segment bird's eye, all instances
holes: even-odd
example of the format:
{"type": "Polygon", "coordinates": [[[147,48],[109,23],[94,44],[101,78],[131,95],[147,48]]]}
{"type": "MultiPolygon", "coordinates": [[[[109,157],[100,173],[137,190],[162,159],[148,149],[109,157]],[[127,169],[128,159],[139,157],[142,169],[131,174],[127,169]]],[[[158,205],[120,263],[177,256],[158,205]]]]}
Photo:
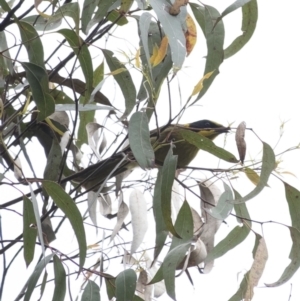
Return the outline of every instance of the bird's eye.
{"type": "Polygon", "coordinates": [[[206,122],[205,125],[207,128],[211,127],[210,123],[208,122],[206,122]]]}

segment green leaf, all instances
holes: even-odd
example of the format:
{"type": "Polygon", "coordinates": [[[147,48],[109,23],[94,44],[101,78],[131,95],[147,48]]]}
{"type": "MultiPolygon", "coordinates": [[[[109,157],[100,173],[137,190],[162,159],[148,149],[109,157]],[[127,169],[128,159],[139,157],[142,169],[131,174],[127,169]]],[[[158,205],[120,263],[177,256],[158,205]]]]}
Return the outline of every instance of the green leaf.
{"type": "Polygon", "coordinates": [[[121,26],[126,25],[128,22],[127,18],[116,10],[112,10],[107,16],[107,20],[108,20],[113,23],[116,22],[116,25],[121,26]]]}
{"type": "Polygon", "coordinates": [[[222,12],[221,16],[222,18],[227,15],[231,13],[239,8],[243,7],[246,4],[252,0],[236,0],[235,2],[230,5],[222,12]]]}
{"type": "Polygon", "coordinates": [[[43,181],[43,187],[51,198],[52,198],[56,205],[62,210],[69,220],[73,229],[79,245],[79,264],[80,266],[79,273],[84,264],[85,260],[87,247],[85,233],[83,225],[83,221],[80,213],[77,207],[72,199],[57,183],[49,181],[43,181]]]}
{"type": "Polygon", "coordinates": [[[28,23],[21,21],[17,23],[19,27],[20,32],[22,41],[22,43],[25,47],[27,51],[29,59],[30,62],[35,64],[45,69],[44,60],[44,52],[42,43],[38,34],[34,28],[33,26],[28,23]]]}
{"type": "MultiPolygon", "coordinates": [[[[95,9],[97,6],[99,2],[99,0],[85,0],[83,6],[81,17],[82,25],[82,29],[83,33],[88,34],[87,27],[93,16],[95,9]]],[[[107,2],[109,2],[108,0],[107,2]]]]}
{"type": "Polygon", "coordinates": [[[116,290],[115,282],[115,278],[105,278],[106,288],[108,299],[110,300],[116,296],[115,290],[116,290]]]}
{"type": "Polygon", "coordinates": [[[267,143],[263,142],[263,154],[261,172],[260,176],[260,180],[255,188],[250,193],[245,196],[241,198],[236,199],[233,203],[236,204],[248,201],[260,193],[264,188],[267,184],[269,177],[271,173],[275,168],[276,167],[275,156],[273,150],[267,143]]]}
{"type": "Polygon", "coordinates": [[[255,0],[251,0],[249,3],[245,4],[242,8],[242,35],[238,36],[224,51],[224,59],[226,59],[232,56],[242,49],[245,46],[252,36],[255,30],[257,21],[258,19],[258,12],[257,1],[255,0]]]}
{"type": "Polygon", "coordinates": [[[212,83],[216,77],[219,73],[219,66],[223,63],[224,53],[223,49],[225,34],[224,25],[221,19],[216,25],[215,22],[220,16],[219,12],[214,8],[205,4],[204,18],[205,20],[205,34],[207,46],[207,53],[205,69],[203,76],[210,72],[214,71],[212,75],[207,79],[203,83],[203,89],[199,93],[194,103],[198,100],[205,94],[212,83]]]}
{"type": "Polygon", "coordinates": [[[161,208],[165,224],[168,230],[175,236],[180,238],[173,225],[171,215],[171,208],[172,188],[175,176],[175,173],[177,165],[177,156],[173,156],[172,144],[164,161],[162,169],[162,173],[161,196],[161,208]]]}
{"type": "Polygon", "coordinates": [[[222,256],[245,240],[249,233],[250,229],[244,225],[245,226],[239,227],[241,226],[236,226],[223,240],[218,243],[206,257],[204,262],[208,263],[209,262],[213,260],[222,256]]]}
{"type": "Polygon", "coordinates": [[[189,4],[191,8],[195,18],[203,32],[204,36],[206,36],[205,27],[205,8],[203,6],[197,5],[199,4],[189,2],[189,4]]]}
{"type": "Polygon", "coordinates": [[[87,285],[86,285],[82,295],[81,301],[100,301],[100,290],[99,286],[93,281],[89,280],[88,281],[87,285]]]}
{"type": "Polygon", "coordinates": [[[53,140],[52,138],[52,145],[49,153],[47,157],[47,163],[44,172],[44,179],[46,180],[57,181],[59,176],[61,160],[62,160],[62,151],[56,137],[55,136],[53,140]]]}
{"type": "Polygon", "coordinates": [[[286,183],[287,182],[282,182],[284,183],[286,199],[288,203],[290,216],[291,217],[292,225],[293,227],[298,229],[300,232],[300,220],[299,216],[300,208],[300,191],[286,183]]]}
{"type": "Polygon", "coordinates": [[[190,246],[190,242],[182,244],[181,244],[172,249],[167,255],[163,263],[163,275],[168,295],[174,300],[176,300],[175,291],[175,272],[176,268],[181,262],[185,256],[190,246]]]}
{"type": "Polygon", "coordinates": [[[54,270],[54,292],[53,296],[52,301],[63,301],[65,297],[66,289],[66,274],[63,266],[59,258],[58,258],[55,254],[53,258],[54,270]]]}
{"type": "Polygon", "coordinates": [[[165,33],[168,38],[168,40],[171,50],[172,60],[174,64],[174,69],[177,70],[181,69],[186,56],[186,42],[184,34],[182,27],[180,15],[174,16],[170,15],[168,10],[165,8],[171,5],[165,0],[149,0],[149,4],[151,5],[163,27],[165,33]]]}
{"type": "Polygon", "coordinates": [[[85,30],[87,34],[93,25],[100,23],[107,14],[110,11],[119,6],[119,4],[118,0],[109,0],[111,1],[104,0],[100,0],[98,5],[98,9],[93,19],[91,19],[89,23],[87,25],[85,30]]]}
{"type": "Polygon", "coordinates": [[[123,96],[125,100],[125,104],[126,108],[122,118],[128,116],[131,112],[135,105],[136,101],[136,90],[130,74],[129,72],[122,63],[115,57],[114,58],[114,53],[108,50],[102,49],[102,51],[105,57],[107,63],[111,72],[113,72],[118,69],[123,68],[127,70],[117,74],[113,75],[121,90],[123,94],[123,96]]]}
{"type": "Polygon", "coordinates": [[[291,260],[290,264],[288,265],[281,276],[279,280],[273,283],[269,284],[265,284],[266,286],[271,287],[276,287],[281,285],[289,281],[299,268],[300,264],[300,234],[299,230],[293,227],[288,227],[290,231],[290,233],[292,240],[292,248],[289,257],[291,260]]]}
{"type": "Polygon", "coordinates": [[[89,101],[93,87],[93,69],[92,60],[87,45],[83,43],[82,39],[73,31],[68,29],[62,29],[57,32],[64,36],[72,48],[74,52],[77,56],[80,63],[81,68],[85,78],[86,85],[85,100],[85,105],[89,101]]]}
{"type": "Polygon", "coordinates": [[[35,103],[36,103],[38,111],[39,111],[37,119],[39,121],[43,120],[54,112],[54,101],[53,97],[49,94],[48,81],[48,76],[45,70],[41,67],[35,64],[31,63],[21,63],[26,72],[26,77],[30,85],[35,103]]]}
{"type": "MultiPolygon", "coordinates": [[[[245,222],[248,226],[249,233],[252,225],[252,224],[249,213],[246,206],[246,203],[242,203],[238,204],[234,204],[234,209],[236,213],[238,222],[243,222],[243,217],[245,220],[245,222]]],[[[235,190],[233,189],[235,195],[235,199],[241,198],[240,194],[235,190]]]]}
{"type": "Polygon", "coordinates": [[[153,212],[155,220],[156,230],[156,235],[154,253],[153,259],[156,260],[159,255],[163,247],[168,234],[168,230],[165,224],[162,211],[162,201],[161,197],[162,191],[162,169],[160,168],[157,175],[157,179],[155,185],[153,200],[153,212]]]}
{"type": "Polygon", "coordinates": [[[34,209],[31,200],[24,195],[23,198],[23,228],[24,250],[24,257],[27,268],[32,261],[34,256],[36,238],[37,236],[37,231],[34,227],[30,227],[36,223],[34,212],[34,209]]]}
{"type": "Polygon", "coordinates": [[[238,290],[229,300],[230,301],[239,301],[244,300],[244,296],[246,295],[247,290],[249,281],[249,277],[250,271],[248,271],[244,276],[243,280],[241,282],[240,286],[238,290]]]}
{"type": "Polygon", "coordinates": [[[234,155],[227,151],[217,146],[209,139],[201,135],[201,134],[186,130],[181,130],[180,132],[183,138],[188,142],[196,146],[200,149],[206,151],[219,158],[226,161],[232,163],[236,163],[240,161],[236,159],[234,155]]]}
{"type": "Polygon", "coordinates": [[[142,169],[153,168],[155,163],[155,157],[153,149],[150,140],[150,133],[148,125],[148,119],[145,112],[135,112],[131,117],[129,123],[129,128],[128,132],[130,147],[133,153],[135,158],[139,164],[142,169]]]}
{"type": "Polygon", "coordinates": [[[132,269],[128,269],[118,274],[115,281],[116,289],[116,295],[117,301],[125,301],[132,300],[136,288],[136,284],[137,278],[136,274],[132,269]]]}
{"type": "Polygon", "coordinates": [[[50,254],[40,261],[36,266],[28,281],[27,285],[27,289],[24,297],[24,301],[29,301],[31,297],[32,293],[36,286],[38,280],[42,272],[46,266],[50,261],[54,255],[55,254],[50,254]]]}

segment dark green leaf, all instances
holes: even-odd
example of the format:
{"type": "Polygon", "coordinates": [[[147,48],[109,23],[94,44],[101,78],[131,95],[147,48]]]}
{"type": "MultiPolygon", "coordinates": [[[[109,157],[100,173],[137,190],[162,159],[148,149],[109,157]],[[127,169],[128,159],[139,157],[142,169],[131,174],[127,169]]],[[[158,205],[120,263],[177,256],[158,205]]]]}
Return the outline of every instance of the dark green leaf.
{"type": "Polygon", "coordinates": [[[85,233],[83,225],[83,221],[80,213],[77,207],[71,197],[57,184],[53,182],[49,181],[43,181],[43,186],[49,196],[51,196],[56,205],[63,211],[69,220],[71,224],[78,242],[79,246],[79,262],[80,266],[79,273],[83,266],[85,261],[87,247],[85,233]]]}
{"type": "Polygon", "coordinates": [[[275,156],[273,150],[267,143],[263,142],[263,154],[261,172],[260,176],[260,180],[256,187],[250,193],[243,197],[235,200],[234,201],[233,203],[236,204],[248,201],[260,193],[264,188],[267,184],[269,177],[271,173],[275,168],[276,167],[275,156]]]}
{"type": "Polygon", "coordinates": [[[49,94],[48,81],[48,76],[45,70],[41,67],[35,64],[31,63],[21,63],[26,72],[26,76],[31,88],[34,100],[37,106],[38,112],[39,110],[37,121],[41,121],[53,113],[55,109],[53,97],[49,94]]]}
{"type": "MultiPolygon", "coordinates": [[[[81,17],[82,25],[82,29],[83,33],[88,34],[87,28],[88,24],[91,20],[95,10],[99,2],[99,0],[85,0],[83,5],[81,17]]],[[[107,2],[109,2],[108,0],[107,2]]]]}
{"type": "Polygon", "coordinates": [[[77,56],[80,63],[81,68],[85,78],[86,86],[85,99],[85,103],[89,103],[88,102],[90,98],[93,87],[93,68],[92,61],[87,45],[83,43],[82,39],[73,31],[68,29],[62,29],[57,32],[64,36],[72,48],[74,52],[77,56]]]}
{"type": "Polygon", "coordinates": [[[162,211],[161,198],[162,188],[161,190],[162,184],[162,169],[160,168],[158,173],[157,175],[157,179],[155,185],[153,200],[153,212],[155,220],[156,228],[156,236],[154,252],[154,260],[158,257],[164,245],[166,238],[168,234],[168,230],[165,224],[162,211]]]}
{"type": "Polygon", "coordinates": [[[66,289],[66,274],[63,266],[59,258],[55,255],[53,258],[54,270],[54,284],[55,284],[54,288],[54,292],[53,296],[52,301],[63,301],[65,297],[66,289]]]}
{"type": "Polygon", "coordinates": [[[300,210],[300,191],[286,183],[287,182],[283,182],[285,187],[285,191],[286,199],[288,203],[290,216],[291,217],[292,225],[293,227],[298,229],[300,232],[300,220],[299,216],[300,210]]]}
{"type": "Polygon", "coordinates": [[[234,248],[242,242],[248,236],[250,229],[246,226],[245,225],[241,227],[240,226],[236,226],[227,236],[227,237],[218,243],[207,256],[205,259],[205,262],[209,262],[213,260],[222,256],[230,250],[234,248]]]}
{"type": "Polygon", "coordinates": [[[217,146],[209,139],[201,135],[201,134],[186,130],[181,130],[180,132],[183,138],[188,142],[196,146],[200,149],[206,151],[219,158],[226,161],[232,163],[236,163],[240,161],[236,159],[234,155],[223,149],[217,146]]]}
{"type": "Polygon", "coordinates": [[[117,1],[119,0],[109,0],[111,1],[104,0],[100,0],[98,5],[98,9],[93,19],[91,19],[87,26],[85,30],[88,33],[90,29],[90,28],[96,24],[100,23],[107,14],[109,11],[113,10],[115,6],[117,7],[119,2],[117,1]]]}
{"type": "Polygon", "coordinates": [[[222,63],[224,58],[224,53],[223,48],[225,33],[223,21],[221,19],[216,25],[215,22],[220,16],[219,12],[214,8],[205,4],[204,18],[205,16],[205,34],[207,46],[207,53],[205,69],[203,76],[210,72],[214,71],[212,75],[207,79],[203,83],[203,89],[199,93],[195,101],[199,100],[207,91],[210,86],[216,77],[219,73],[219,67],[222,63]]]}
{"type": "Polygon", "coordinates": [[[36,222],[34,212],[33,206],[31,200],[24,195],[23,198],[23,228],[24,250],[24,257],[27,268],[28,267],[32,260],[34,255],[36,238],[37,236],[37,230],[35,227],[31,227],[31,225],[35,225],[36,222]]]}
{"type": "Polygon", "coordinates": [[[114,21],[116,25],[121,26],[126,25],[128,22],[127,18],[116,10],[112,10],[107,16],[107,18],[110,22],[114,23],[114,21]]]}
{"type": "Polygon", "coordinates": [[[171,208],[172,188],[175,176],[175,173],[177,165],[177,156],[173,156],[172,144],[164,161],[162,169],[162,173],[161,196],[161,209],[165,224],[168,230],[175,236],[180,238],[180,235],[178,235],[173,225],[171,215],[171,208]]]}
{"type": "Polygon", "coordinates": [[[240,286],[238,290],[229,300],[230,301],[239,301],[244,300],[244,296],[245,296],[247,291],[249,280],[249,275],[250,271],[248,271],[244,276],[243,280],[241,282],[240,286]]]}
{"type": "Polygon", "coordinates": [[[100,301],[100,289],[99,287],[94,281],[88,280],[88,282],[86,286],[82,295],[81,301],[100,301]]]}
{"type": "Polygon", "coordinates": [[[31,297],[32,293],[36,286],[38,280],[42,272],[46,266],[50,261],[54,255],[55,254],[50,254],[41,260],[36,266],[28,281],[27,285],[27,289],[25,294],[24,301],[29,301],[31,297]]]}
{"type": "Polygon", "coordinates": [[[252,0],[237,0],[229,6],[222,12],[221,16],[222,18],[227,15],[231,13],[239,8],[240,8],[252,0]]]}
{"type": "Polygon", "coordinates": [[[129,128],[128,132],[130,147],[133,153],[135,158],[139,164],[142,169],[153,168],[155,163],[155,158],[153,149],[150,140],[150,133],[148,125],[148,119],[145,112],[135,112],[131,117],[129,123],[129,128]]]}
{"type": "Polygon", "coordinates": [[[290,280],[299,268],[300,264],[300,234],[299,230],[293,227],[288,227],[290,231],[290,233],[292,240],[292,248],[289,257],[291,260],[290,264],[288,265],[281,276],[279,280],[273,283],[269,284],[265,284],[266,286],[271,287],[275,287],[283,284],[290,280]]]}
{"type": "Polygon", "coordinates": [[[39,36],[33,26],[28,23],[20,21],[18,24],[21,36],[22,42],[22,43],[25,47],[27,51],[29,59],[30,62],[35,64],[43,68],[45,68],[44,61],[44,55],[43,46],[39,37],[39,36]]]}
{"type": "Polygon", "coordinates": [[[125,104],[126,108],[123,117],[125,117],[129,115],[134,107],[136,102],[136,90],[130,74],[129,72],[122,63],[115,57],[114,58],[114,53],[108,50],[106,50],[102,49],[104,55],[111,72],[113,72],[118,69],[123,68],[125,68],[126,70],[118,74],[113,75],[121,90],[123,94],[123,96],[125,100],[125,104]]]}
{"type": "Polygon", "coordinates": [[[46,180],[57,181],[60,171],[60,166],[62,158],[62,151],[60,146],[56,138],[52,139],[52,145],[49,153],[47,159],[47,163],[44,172],[44,179],[46,180]]]}
{"type": "Polygon", "coordinates": [[[245,4],[242,8],[242,35],[241,35],[234,40],[224,51],[224,58],[226,59],[237,53],[237,52],[243,48],[250,39],[255,31],[256,25],[258,18],[258,12],[257,1],[255,0],[251,0],[249,3],[245,4]]]}
{"type": "Polygon", "coordinates": [[[105,278],[106,288],[108,299],[110,300],[116,296],[116,295],[115,288],[116,290],[115,282],[115,278],[105,278]]]}
{"type": "Polygon", "coordinates": [[[174,248],[169,252],[164,260],[163,265],[163,275],[168,295],[174,300],[176,300],[175,291],[175,271],[177,266],[181,263],[187,252],[190,246],[190,242],[188,243],[180,244],[180,245],[174,248]]]}
{"type": "MultiPolygon", "coordinates": [[[[244,220],[247,225],[248,225],[249,231],[250,233],[251,225],[252,225],[249,213],[246,206],[246,203],[241,203],[239,204],[234,204],[234,209],[236,213],[238,222],[243,222],[243,218],[246,220],[244,220]]],[[[235,199],[241,198],[240,194],[235,190],[233,189],[235,195],[235,199]]]]}
{"type": "Polygon", "coordinates": [[[195,18],[203,32],[204,36],[206,36],[205,27],[205,8],[203,6],[197,5],[199,4],[189,2],[189,4],[191,8],[195,18]]]}
{"type": "Polygon", "coordinates": [[[118,274],[115,281],[116,289],[116,295],[117,301],[125,301],[132,300],[136,288],[136,284],[137,278],[136,274],[132,269],[128,269],[118,274]]]}

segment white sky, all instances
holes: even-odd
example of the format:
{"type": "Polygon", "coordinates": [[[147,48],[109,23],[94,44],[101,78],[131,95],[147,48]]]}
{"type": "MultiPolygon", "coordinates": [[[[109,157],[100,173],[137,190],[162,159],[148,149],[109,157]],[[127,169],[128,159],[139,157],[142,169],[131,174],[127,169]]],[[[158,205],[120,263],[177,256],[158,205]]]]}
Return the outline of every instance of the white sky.
{"type": "MultiPolygon", "coordinates": [[[[275,0],[273,1],[259,1],[259,19],[256,31],[250,42],[236,55],[225,61],[220,69],[220,73],[197,107],[187,111],[181,121],[182,123],[204,119],[212,119],[225,125],[233,122],[236,127],[241,121],[245,121],[248,127],[253,128],[259,137],[270,145],[275,146],[279,138],[279,128],[282,122],[286,120],[284,135],[275,150],[276,154],[291,146],[297,145],[300,140],[299,130],[300,126],[299,113],[299,79],[298,72],[300,65],[300,48],[298,23],[300,4],[297,0],[289,0],[285,2],[275,0]]],[[[236,291],[243,274],[251,267],[254,236],[250,234],[247,241],[217,260],[211,274],[201,276],[196,269],[190,269],[195,288],[190,285],[184,274],[177,281],[177,300],[228,300],[236,291]]],[[[299,272],[286,284],[277,288],[264,288],[262,284],[276,282],[289,262],[290,240],[287,228],[270,222],[261,228],[259,224],[254,224],[254,230],[264,235],[268,246],[269,256],[265,271],[259,285],[255,290],[254,301],[267,300],[300,300],[299,272]],[[291,298],[288,298],[292,287],[291,298]]],[[[290,224],[286,200],[281,182],[272,177],[269,182],[270,188],[266,188],[260,196],[247,203],[251,218],[257,221],[274,221],[290,224]]],[[[182,71],[178,73],[178,79],[173,80],[172,100],[179,103],[178,90],[178,81],[183,94],[183,101],[190,94],[194,86],[202,76],[205,60],[200,64],[198,60],[206,55],[205,42],[199,29],[199,45],[188,58],[182,71]]],[[[283,159],[282,167],[297,176],[286,175],[284,179],[299,190],[299,152],[295,151],[277,159],[283,159]]],[[[239,17],[240,13],[236,12],[225,17],[226,45],[240,33],[239,17]]],[[[247,160],[261,156],[261,145],[251,132],[246,132],[246,138],[248,146],[247,160]]],[[[23,278],[18,273],[19,283],[5,283],[11,287],[5,290],[4,300],[11,300],[21,288],[32,269],[31,267],[23,278]]],[[[236,224],[236,219],[229,217],[217,233],[217,240],[224,238],[236,224]]],[[[242,175],[241,178],[233,181],[233,186],[243,193],[254,188],[242,175]]],[[[215,0],[206,3],[217,8],[221,12],[232,2],[215,0]]],[[[67,248],[70,241],[75,242],[74,237],[68,241],[63,235],[52,245],[61,248],[67,248]]],[[[228,135],[226,148],[236,154],[233,135],[228,135]]],[[[199,161],[201,167],[205,155],[200,153],[193,166],[199,161]]],[[[20,233],[20,227],[13,226],[10,232],[20,233]]],[[[160,99],[159,108],[165,109],[164,99],[160,99]]],[[[217,144],[222,145],[223,139],[218,137],[217,144]]],[[[160,116],[161,120],[167,120],[168,115],[160,116]]],[[[115,36],[124,37],[122,33],[116,32],[115,36]]],[[[24,271],[24,262],[18,261],[22,266],[21,270],[24,271]]],[[[122,48],[122,39],[116,48],[122,48]]],[[[170,300],[167,296],[159,300],[170,300]]],[[[131,47],[128,43],[124,42],[125,47],[131,47]]],[[[79,291],[79,281],[75,281],[79,291]]],[[[2,223],[5,225],[4,212],[2,223]]],[[[10,274],[7,279],[15,278],[10,274]]],[[[101,300],[106,300],[104,293],[101,300]]]]}

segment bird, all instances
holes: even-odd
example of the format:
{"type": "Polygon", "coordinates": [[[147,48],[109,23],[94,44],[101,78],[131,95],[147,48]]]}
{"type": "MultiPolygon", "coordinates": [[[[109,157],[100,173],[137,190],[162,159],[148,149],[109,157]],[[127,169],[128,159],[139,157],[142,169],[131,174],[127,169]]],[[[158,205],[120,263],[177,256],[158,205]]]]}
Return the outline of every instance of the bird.
{"type": "MultiPolygon", "coordinates": [[[[154,167],[159,167],[163,165],[166,156],[170,148],[171,142],[174,146],[173,151],[173,155],[177,155],[177,169],[182,169],[188,166],[198,153],[199,149],[198,147],[186,141],[182,136],[182,131],[192,131],[201,135],[213,141],[219,134],[226,133],[231,129],[215,122],[206,119],[186,124],[171,124],[155,129],[150,132],[150,139],[152,147],[154,147],[155,161],[154,167]]],[[[129,146],[127,146],[121,151],[115,154],[110,157],[88,167],[68,177],[64,180],[72,180],[81,185],[87,190],[92,190],[97,191],[102,184],[109,179],[129,170],[131,170],[139,166],[129,146]]]]}

